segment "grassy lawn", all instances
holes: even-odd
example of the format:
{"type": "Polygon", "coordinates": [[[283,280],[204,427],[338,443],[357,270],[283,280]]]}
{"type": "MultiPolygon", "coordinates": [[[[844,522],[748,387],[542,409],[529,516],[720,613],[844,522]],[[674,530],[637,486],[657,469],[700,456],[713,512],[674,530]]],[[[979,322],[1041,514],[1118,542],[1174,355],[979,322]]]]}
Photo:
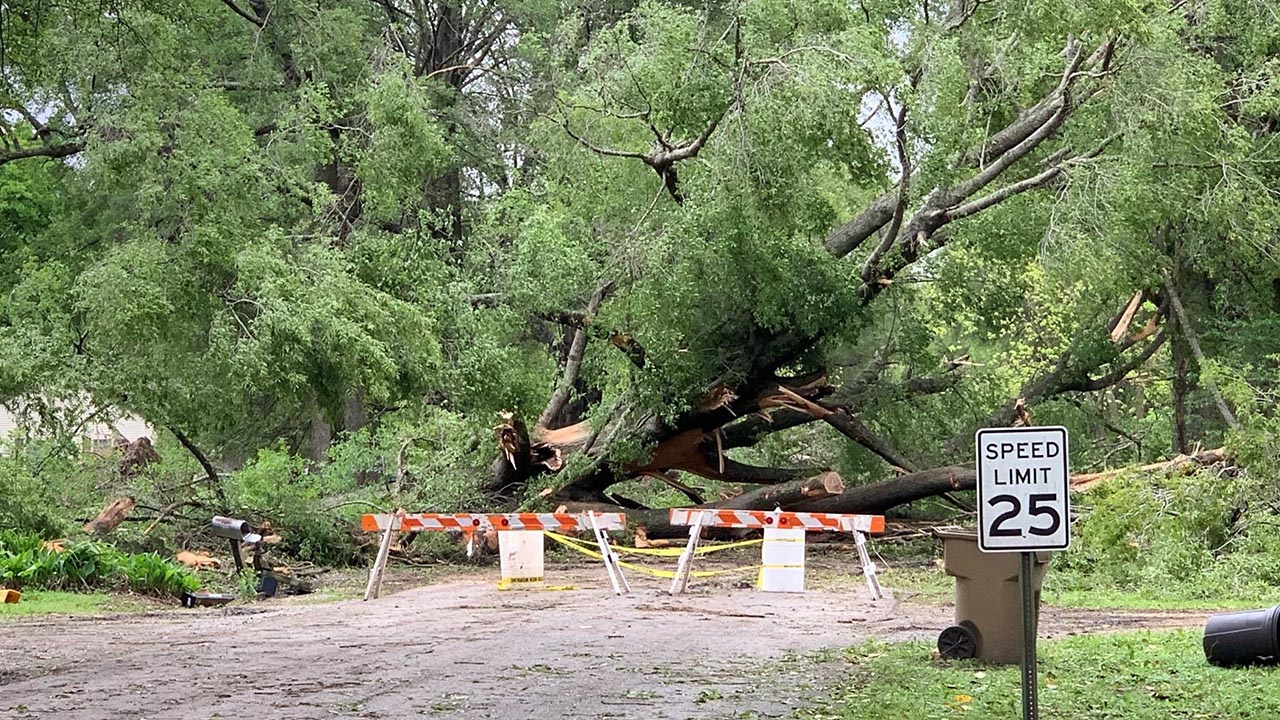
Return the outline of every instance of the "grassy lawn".
{"type": "Polygon", "coordinates": [[[158,608],[159,604],[156,599],[129,595],[115,595],[104,593],[76,593],[56,591],[29,591],[22,594],[21,602],[14,604],[0,604],[0,623],[7,619],[43,614],[91,614],[129,612],[140,612],[158,608]]]}
{"type": "MultiPolygon", "coordinates": [[[[1099,579],[1058,572],[1051,569],[1045,579],[1041,600],[1047,605],[1068,608],[1155,610],[1199,610],[1260,608],[1280,603],[1280,589],[1249,585],[1227,588],[1212,597],[1206,597],[1193,586],[1183,583],[1171,582],[1160,586],[1131,589],[1118,588],[1099,579]]],[[[941,567],[917,563],[893,565],[880,571],[881,583],[897,596],[919,602],[941,603],[952,602],[954,595],[954,578],[945,574],[941,567]]],[[[861,582],[861,574],[831,574],[822,589],[832,589],[841,583],[861,582]]]]}
{"type": "MultiPolygon", "coordinates": [[[[1205,662],[1198,631],[1161,631],[1076,637],[1040,643],[1040,701],[1042,718],[1101,720],[1107,718],[1138,720],[1231,718],[1241,720],[1280,717],[1280,668],[1216,668],[1205,662]]],[[[846,718],[898,720],[961,718],[971,720],[1021,717],[1018,667],[995,667],[972,661],[945,661],[934,658],[931,646],[923,643],[896,644],[870,643],[846,651],[847,673],[832,697],[796,714],[808,720],[846,718]]]]}

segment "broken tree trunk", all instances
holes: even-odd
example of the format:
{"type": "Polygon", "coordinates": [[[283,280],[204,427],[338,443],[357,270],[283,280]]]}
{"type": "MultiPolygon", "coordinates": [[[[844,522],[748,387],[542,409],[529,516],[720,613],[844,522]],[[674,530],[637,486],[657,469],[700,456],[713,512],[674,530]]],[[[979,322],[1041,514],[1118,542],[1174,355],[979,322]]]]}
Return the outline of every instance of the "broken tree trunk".
{"type": "Polygon", "coordinates": [[[733,509],[760,509],[789,508],[804,502],[837,495],[845,491],[845,486],[839,474],[834,472],[826,472],[812,478],[764,487],[742,494],[718,504],[718,507],[733,509]]]}
{"type": "Polygon", "coordinates": [[[121,524],[137,504],[133,497],[123,496],[113,501],[104,508],[96,518],[85,525],[83,529],[87,533],[93,535],[105,535],[111,532],[121,524]]]}

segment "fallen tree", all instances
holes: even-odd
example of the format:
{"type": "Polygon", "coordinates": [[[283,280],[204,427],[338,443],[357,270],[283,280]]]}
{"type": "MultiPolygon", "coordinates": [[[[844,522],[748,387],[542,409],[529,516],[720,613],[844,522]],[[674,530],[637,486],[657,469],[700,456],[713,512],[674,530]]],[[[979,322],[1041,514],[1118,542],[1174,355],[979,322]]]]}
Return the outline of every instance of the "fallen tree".
{"type": "MultiPolygon", "coordinates": [[[[485,489],[495,497],[515,499],[533,478],[542,478],[551,500],[579,506],[623,506],[654,534],[662,534],[664,509],[648,510],[609,493],[613,485],[632,478],[651,478],[680,490],[695,506],[801,509],[830,512],[880,512],[920,499],[973,488],[973,471],[961,465],[922,469],[859,416],[859,393],[878,386],[888,359],[875,357],[860,376],[836,384],[813,351],[827,331],[765,327],[753,321],[722,340],[725,347],[741,348],[687,410],[672,417],[642,408],[627,398],[588,421],[586,408],[575,417],[565,417],[567,388],[586,389],[580,373],[589,337],[626,338],[625,346],[611,340],[610,345],[623,350],[637,372],[649,372],[660,360],[629,333],[597,326],[611,282],[592,293],[583,312],[565,312],[541,319],[574,328],[556,391],[531,430],[516,413],[504,414],[495,432],[499,451],[485,489]],[[770,433],[819,422],[882,459],[899,476],[876,483],[834,491],[829,485],[813,486],[810,481],[830,468],[755,466],[730,458],[730,450],[752,445],[770,433]],[[679,479],[678,472],[727,483],[762,486],[726,500],[708,502],[679,479]],[[614,457],[618,446],[645,448],[643,459],[614,457]]],[[[956,161],[963,171],[948,186],[913,193],[914,170],[907,128],[910,109],[885,95],[883,105],[894,122],[896,151],[902,172],[897,184],[829,233],[822,245],[834,259],[857,258],[856,295],[863,307],[875,303],[899,276],[910,273],[921,259],[948,245],[950,224],[980,214],[1016,196],[1059,183],[1069,168],[1089,163],[1118,138],[1109,134],[1084,151],[1066,143],[1047,149],[1071,117],[1103,91],[1114,70],[1119,38],[1110,35],[1088,51],[1074,39],[1065,44],[1061,73],[1041,98],[956,161]]],[[[1141,292],[1125,294],[1120,312],[1093,335],[1110,340],[1105,351],[1084,356],[1068,348],[1050,372],[1034,380],[985,424],[1005,425],[1017,422],[1031,404],[1068,393],[1097,391],[1118,384],[1162,346],[1164,335],[1145,331],[1125,336],[1139,310],[1141,292]]],[[[691,153],[670,154],[662,170],[674,177],[676,165],[715,145],[717,131],[742,107],[733,104],[709,121],[691,153]]],[[[903,396],[941,392],[953,385],[959,362],[950,366],[940,378],[918,378],[900,388],[903,396]]],[[[643,161],[653,167],[650,154],[609,151],[570,131],[573,139],[588,150],[617,162],[643,161]]],[[[966,461],[967,439],[952,442],[951,462],[966,461]]],[[[1163,307],[1147,323],[1153,330],[1163,317],[1163,307]]],[[[687,198],[670,189],[677,202],[687,198]]]]}

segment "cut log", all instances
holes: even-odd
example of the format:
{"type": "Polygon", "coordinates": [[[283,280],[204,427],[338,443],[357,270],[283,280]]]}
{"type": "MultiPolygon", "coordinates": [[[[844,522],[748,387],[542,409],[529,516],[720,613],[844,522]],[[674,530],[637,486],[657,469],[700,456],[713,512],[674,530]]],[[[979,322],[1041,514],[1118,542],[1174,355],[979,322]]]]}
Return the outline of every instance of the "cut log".
{"type": "Polygon", "coordinates": [[[113,501],[103,509],[97,517],[85,525],[83,529],[87,533],[93,535],[104,535],[110,533],[121,524],[137,504],[133,497],[123,496],[113,501]]]}
{"type": "Polygon", "coordinates": [[[719,507],[733,509],[758,509],[771,510],[775,508],[789,509],[800,503],[841,494],[846,489],[840,474],[834,472],[826,472],[811,478],[784,483],[779,485],[764,487],[744,493],[716,504],[719,507]]]}
{"type": "Polygon", "coordinates": [[[682,539],[652,539],[648,537],[646,528],[643,526],[636,526],[634,536],[634,546],[637,548],[652,548],[683,547],[686,541],[682,539]]]}
{"type": "Polygon", "coordinates": [[[1184,468],[1203,467],[1227,461],[1225,448],[1218,448],[1191,454],[1181,454],[1170,460],[1146,465],[1135,468],[1124,468],[1094,473],[1074,475],[1070,481],[1071,489],[1083,492],[1095,487],[1099,484],[1119,476],[1137,473],[1170,472],[1184,468]]]}

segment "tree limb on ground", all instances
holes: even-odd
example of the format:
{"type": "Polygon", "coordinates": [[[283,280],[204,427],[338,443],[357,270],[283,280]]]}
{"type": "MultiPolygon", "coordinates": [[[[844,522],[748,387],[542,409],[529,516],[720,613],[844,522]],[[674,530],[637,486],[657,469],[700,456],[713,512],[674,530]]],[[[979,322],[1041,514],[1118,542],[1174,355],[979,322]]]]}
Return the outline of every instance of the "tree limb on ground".
{"type": "Polygon", "coordinates": [[[1106,481],[1119,476],[1140,473],[1168,472],[1191,467],[1203,467],[1227,461],[1226,449],[1221,447],[1216,449],[1206,450],[1192,454],[1181,454],[1170,460],[1149,464],[1134,468],[1123,468],[1094,473],[1073,475],[1070,480],[1071,490],[1085,492],[1106,481]]]}

